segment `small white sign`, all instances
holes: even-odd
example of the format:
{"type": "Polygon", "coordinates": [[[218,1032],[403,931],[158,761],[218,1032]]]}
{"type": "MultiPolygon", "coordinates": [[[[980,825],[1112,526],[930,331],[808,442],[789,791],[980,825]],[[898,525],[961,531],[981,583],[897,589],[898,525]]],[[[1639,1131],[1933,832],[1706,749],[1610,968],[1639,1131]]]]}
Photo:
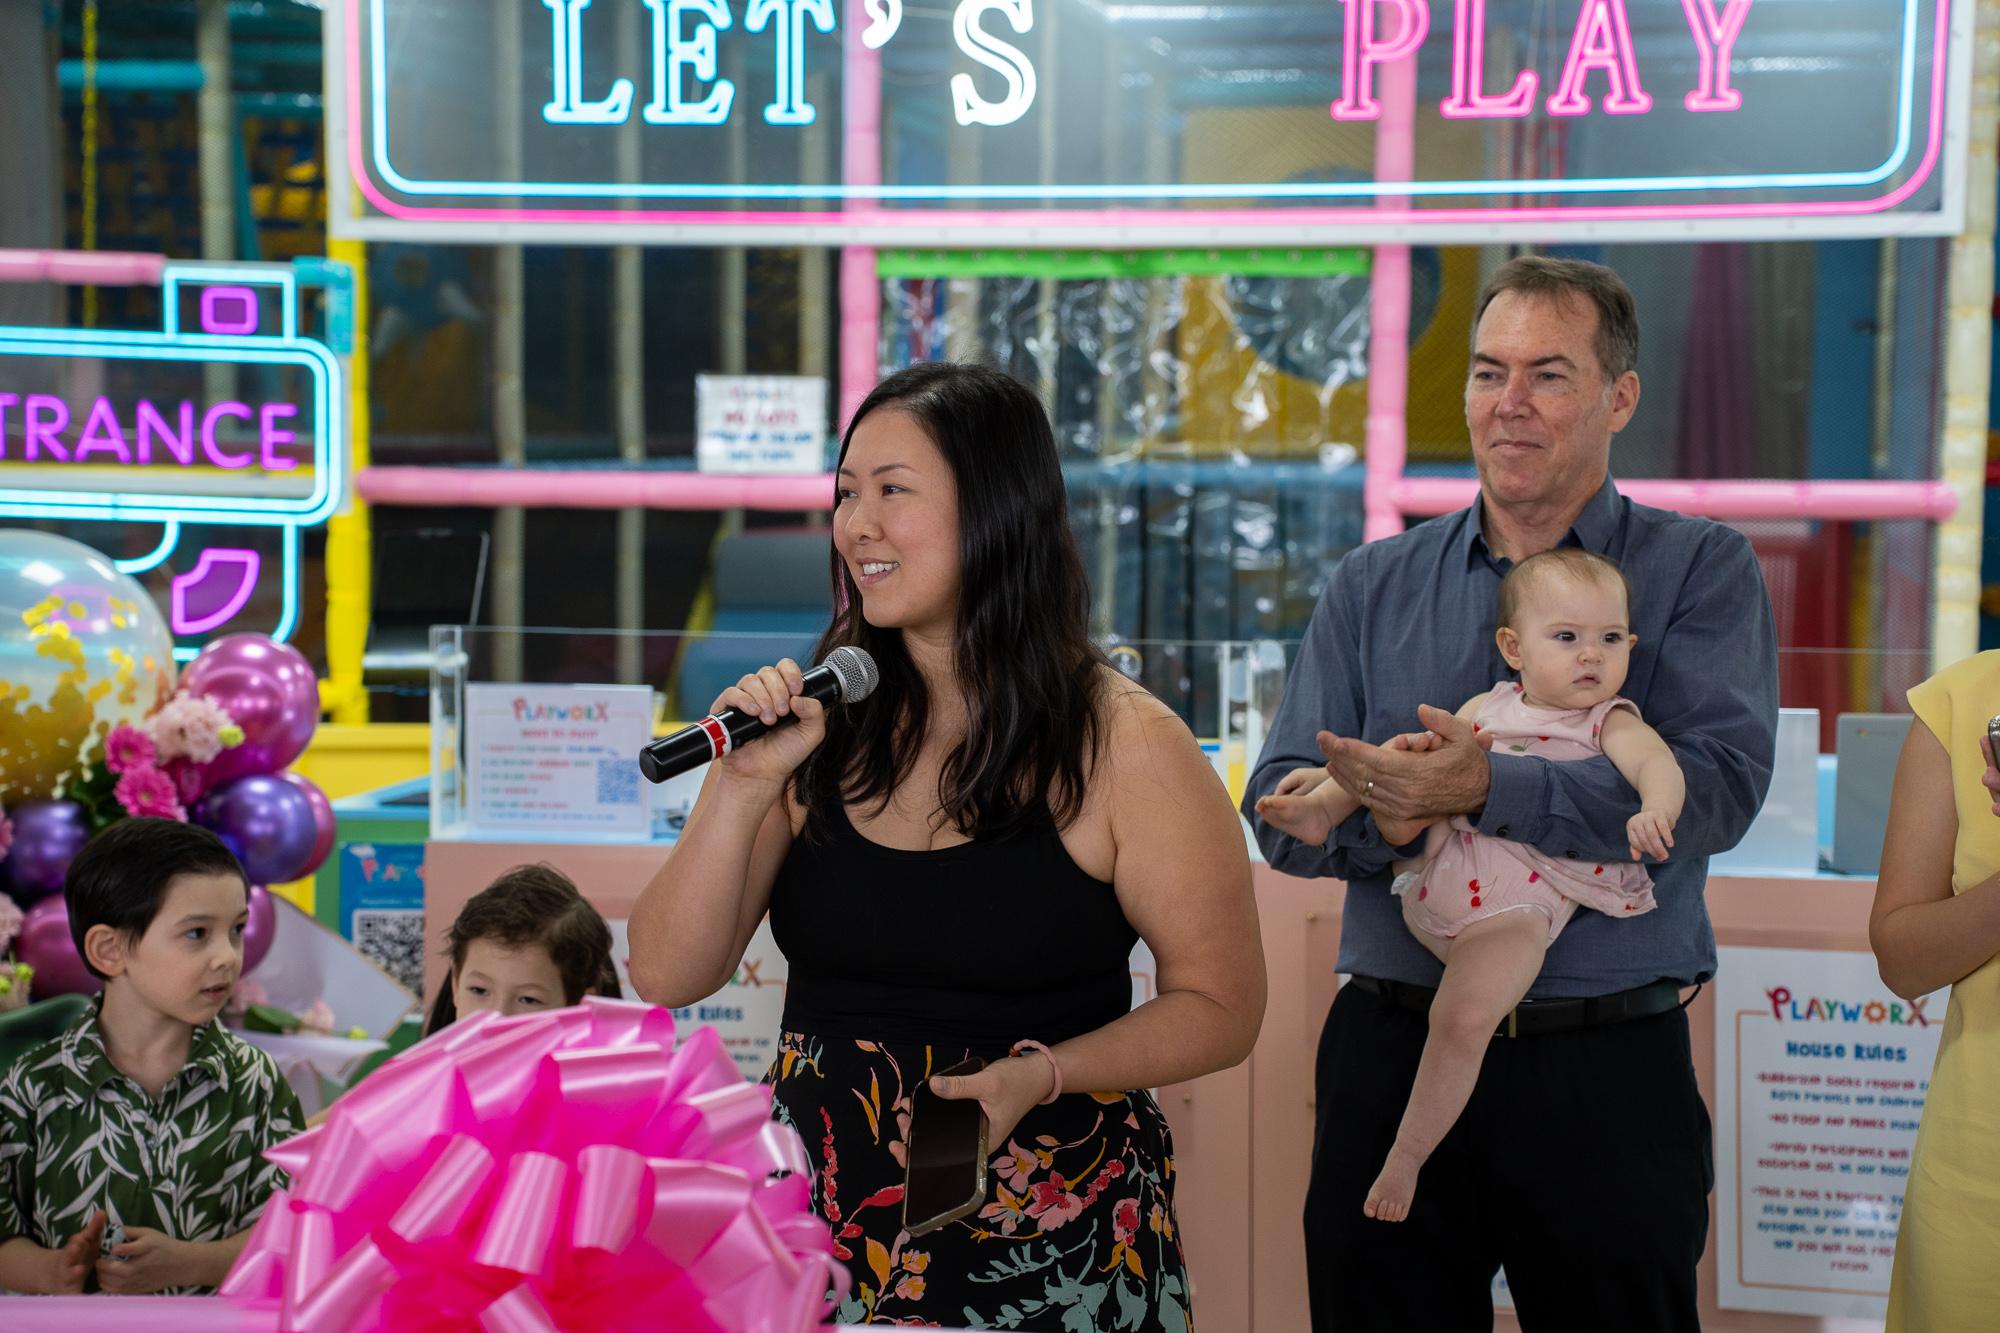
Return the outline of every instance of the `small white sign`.
{"type": "MultiPolygon", "coordinates": [[[[779,1049],[788,967],[775,945],[768,918],[757,929],[735,974],[718,992],[694,1005],[673,1011],[679,1041],[684,1041],[701,1027],[715,1027],[725,1049],[748,1081],[760,1080],[776,1058],[779,1049]]],[[[628,920],[621,918],[608,921],[613,940],[614,961],[626,998],[638,998],[629,979],[628,920]]]]}
{"type": "Polygon", "coordinates": [[[802,376],[735,376],[697,375],[697,469],[703,472],[738,474],[813,474],[825,470],[828,432],[827,383],[823,378],[802,376]]]}
{"type": "Polygon", "coordinates": [[[639,750],[650,738],[651,690],[643,686],[471,683],[466,688],[467,740],[466,760],[471,824],[480,832],[530,832],[579,838],[644,839],[649,835],[649,810],[637,762],[639,750]]]}
{"type": "Polygon", "coordinates": [[[1726,947],[1720,950],[1716,988],[1715,1133],[1720,1308],[1883,1319],[1896,1237],[1913,1148],[1945,1015],[1948,990],[1909,1003],[1885,990],[1869,953],[1726,947]]]}

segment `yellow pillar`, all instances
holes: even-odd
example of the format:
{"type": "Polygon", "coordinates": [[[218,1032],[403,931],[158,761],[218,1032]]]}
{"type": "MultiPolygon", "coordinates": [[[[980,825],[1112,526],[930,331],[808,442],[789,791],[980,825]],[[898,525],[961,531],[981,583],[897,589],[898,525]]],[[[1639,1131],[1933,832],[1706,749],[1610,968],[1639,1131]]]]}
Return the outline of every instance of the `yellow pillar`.
{"type": "MultiPolygon", "coordinates": [[[[346,508],[329,520],[325,550],[327,679],[322,686],[322,703],[334,722],[364,725],[368,720],[368,701],[362,682],[362,661],[371,615],[372,545],[369,509],[356,488],[350,491],[346,508]]],[[[349,361],[351,446],[349,476],[355,478],[369,462],[368,315],[365,244],[355,239],[329,238],[329,258],[348,264],[354,272],[353,348],[349,361]]]]}
{"type": "Polygon", "coordinates": [[[1979,0],[1975,13],[1965,229],[1951,243],[1947,313],[1945,426],[1940,451],[1940,475],[1958,494],[1958,510],[1936,533],[1932,670],[1971,656],[1978,648],[1994,279],[1996,203],[1996,113],[2000,113],[2000,0],[1979,0]]]}

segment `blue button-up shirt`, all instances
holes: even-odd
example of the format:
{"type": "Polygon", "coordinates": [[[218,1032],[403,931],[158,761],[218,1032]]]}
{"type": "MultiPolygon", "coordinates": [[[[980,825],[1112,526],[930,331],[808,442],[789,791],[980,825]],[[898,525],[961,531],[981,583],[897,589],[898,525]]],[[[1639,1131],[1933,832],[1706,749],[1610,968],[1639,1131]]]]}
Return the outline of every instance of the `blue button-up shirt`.
{"type": "MultiPolygon", "coordinates": [[[[1775,628],[1765,584],[1748,540],[1724,525],[1631,503],[1607,480],[1562,542],[1605,555],[1620,564],[1632,587],[1631,628],[1636,637],[1623,694],[1671,747],[1685,775],[1687,793],[1670,860],[1649,866],[1659,907],[1652,914],[1616,919],[1589,910],[1576,915],[1551,947],[1529,998],[1603,995],[1667,978],[1689,985],[1714,975],[1715,941],[1703,898],[1708,858],[1738,842],[1761,807],[1772,773],[1778,708],[1775,628]]],[[[1511,674],[1494,641],[1498,586],[1511,563],[1486,548],[1477,504],[1347,554],[1315,611],[1243,803],[1268,862],[1289,874],[1347,879],[1338,967],[1344,972],[1435,986],[1442,966],[1408,931],[1388,884],[1398,849],[1385,845],[1365,808],[1336,828],[1324,846],[1307,845],[1255,819],[1252,806],[1294,768],[1324,763],[1313,738],[1319,729],[1376,743],[1419,728],[1420,703],[1452,711],[1511,674]]],[[[1558,763],[1527,755],[1490,754],[1491,788],[1475,825],[1484,833],[1533,845],[1549,856],[1605,861],[1630,858],[1625,823],[1638,809],[1637,793],[1604,757],[1558,763]]]]}

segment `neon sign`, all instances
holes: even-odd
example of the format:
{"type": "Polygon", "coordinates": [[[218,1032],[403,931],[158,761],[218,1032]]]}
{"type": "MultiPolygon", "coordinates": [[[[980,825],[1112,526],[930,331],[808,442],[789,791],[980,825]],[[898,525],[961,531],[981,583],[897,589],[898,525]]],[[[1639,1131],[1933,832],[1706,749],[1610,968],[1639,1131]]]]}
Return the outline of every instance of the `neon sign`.
{"type": "Polygon", "coordinates": [[[129,433],[110,397],[95,398],[73,442],[64,442],[63,433],[72,423],[66,399],[52,394],[0,392],[0,461],[9,457],[9,408],[19,405],[23,413],[15,448],[24,462],[91,463],[101,454],[118,463],[145,465],[160,459],[186,468],[200,464],[230,470],[259,466],[267,472],[294,470],[299,461],[275,451],[296,444],[296,434],[276,423],[296,417],[299,409],[289,402],[266,402],[256,406],[231,400],[218,401],[198,414],[195,402],[183,398],[173,407],[173,421],[149,400],[139,399],[131,417],[129,433]],[[232,454],[219,437],[221,423],[230,419],[258,423],[256,449],[232,454]]]}
{"type": "Polygon", "coordinates": [[[1330,0],[1265,17],[1252,43],[1227,7],[1090,0],[964,0],[906,17],[901,1],[741,0],[515,0],[542,18],[521,33],[524,102],[515,129],[494,125],[485,81],[436,77],[437,61],[478,49],[493,14],[488,0],[343,0],[339,54],[327,71],[344,164],[370,211],[335,223],[355,235],[396,235],[399,220],[484,239],[479,227],[546,223],[547,230],[644,225],[819,228],[813,239],[962,240],[966,225],[1102,228],[1157,235],[1192,227],[1301,231],[1332,225],[1443,226],[1568,223],[1786,218],[1789,235],[1952,230],[1961,173],[1942,148],[1968,105],[1969,6],[1958,0],[1831,0],[1811,5],[1732,0],[1585,0],[1553,7],[1530,0],[1330,0]],[[1396,118],[1418,137],[1413,179],[1375,181],[1371,141],[1315,132],[1310,116],[1364,134],[1396,118]],[[1414,60],[1418,103],[1384,106],[1381,71],[1414,60]],[[815,169],[799,128],[839,121],[815,169]],[[1285,170],[1259,134],[1302,142],[1300,165],[1285,170]],[[1218,43],[1243,50],[1175,60],[1218,43]],[[737,106],[755,76],[757,112],[737,106]],[[619,167],[614,142],[640,145],[619,167]],[[1241,136],[1212,150],[1203,135],[1241,136]]]}
{"type": "MultiPolygon", "coordinates": [[[[0,326],[0,518],[162,524],[161,540],[147,555],[115,562],[126,572],[140,574],[162,566],[180,546],[184,524],[278,530],[281,608],[273,637],[288,638],[298,615],[300,530],[329,518],[345,493],[345,400],[340,362],[325,345],[297,331],[297,274],[287,265],[169,264],[162,278],[162,333],[0,326]],[[239,386],[262,390],[209,396],[188,392],[145,395],[106,385],[150,375],[192,383],[215,367],[228,367],[239,386]],[[199,331],[181,329],[181,308],[187,297],[198,310],[199,331]],[[276,329],[264,329],[265,294],[276,299],[276,329]],[[41,380],[30,388],[9,372],[41,380]],[[283,393],[285,382],[301,385],[303,393],[283,393]]],[[[204,635],[223,629],[246,607],[266,566],[265,554],[243,545],[199,549],[192,569],[170,578],[169,619],[176,636],[204,635]]],[[[198,647],[183,645],[175,653],[186,660],[198,647]]]]}

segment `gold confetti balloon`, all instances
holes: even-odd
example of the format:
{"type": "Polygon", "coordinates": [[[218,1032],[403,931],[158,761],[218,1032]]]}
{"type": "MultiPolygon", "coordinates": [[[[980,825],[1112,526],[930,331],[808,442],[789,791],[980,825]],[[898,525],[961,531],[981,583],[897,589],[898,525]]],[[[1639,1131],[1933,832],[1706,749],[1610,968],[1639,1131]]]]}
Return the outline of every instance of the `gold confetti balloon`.
{"type": "Polygon", "coordinates": [[[101,752],[104,737],[121,721],[137,722],[158,707],[172,691],[175,670],[169,626],[141,585],[98,551],[70,539],[26,528],[0,528],[0,807],[61,794],[101,752]]]}

